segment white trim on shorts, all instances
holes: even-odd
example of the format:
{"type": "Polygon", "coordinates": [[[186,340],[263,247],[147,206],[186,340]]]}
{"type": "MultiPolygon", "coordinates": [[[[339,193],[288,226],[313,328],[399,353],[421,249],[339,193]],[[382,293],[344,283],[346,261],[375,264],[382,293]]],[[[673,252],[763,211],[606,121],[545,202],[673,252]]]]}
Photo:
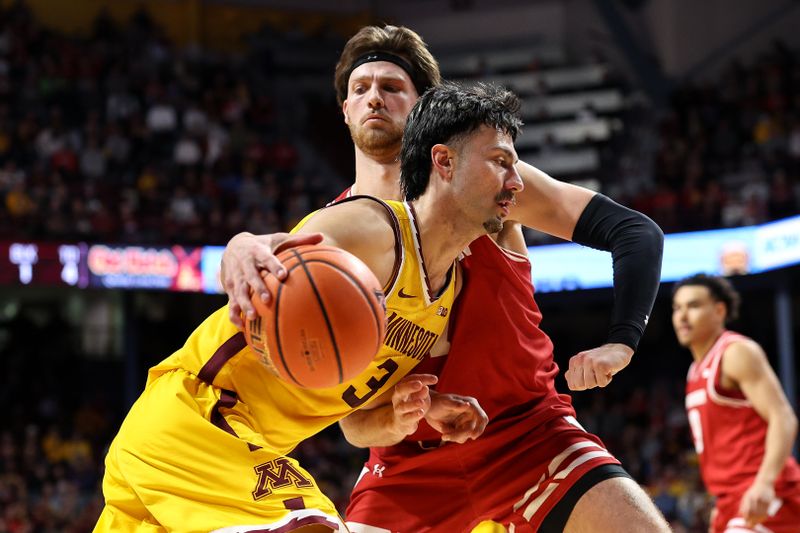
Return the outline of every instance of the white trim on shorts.
{"type": "Polygon", "coordinates": [[[744,518],[740,517],[736,517],[728,521],[724,530],[722,531],[725,533],[774,533],[770,529],[762,525],[757,524],[751,528],[747,526],[744,518]]]}
{"type": "Polygon", "coordinates": [[[355,522],[348,521],[346,524],[349,529],[350,533],[392,533],[390,530],[355,522]]]}
{"type": "Polygon", "coordinates": [[[312,508],[291,511],[279,521],[269,523],[261,524],[244,525],[230,526],[214,530],[210,533],[246,533],[256,531],[277,531],[287,526],[291,521],[315,516],[324,518],[338,526],[343,533],[348,531],[345,525],[338,516],[329,514],[318,509],[312,508]]]}
{"type": "MultiPolygon", "coordinates": [[[[601,457],[614,458],[611,454],[602,446],[591,440],[573,443],[553,458],[547,468],[547,473],[542,475],[538,482],[525,492],[522,498],[513,505],[513,510],[518,511],[522,510],[522,514],[528,522],[540,510],[564,480],[576,469],[588,461],[601,457]],[[585,450],[575,455],[569,464],[563,465],[566,459],[581,450],[585,450]],[[546,482],[547,486],[538,495],[532,497],[539,492],[541,485],[546,482]]],[[[563,417],[571,424],[580,427],[579,423],[572,417],[563,417]]]]}

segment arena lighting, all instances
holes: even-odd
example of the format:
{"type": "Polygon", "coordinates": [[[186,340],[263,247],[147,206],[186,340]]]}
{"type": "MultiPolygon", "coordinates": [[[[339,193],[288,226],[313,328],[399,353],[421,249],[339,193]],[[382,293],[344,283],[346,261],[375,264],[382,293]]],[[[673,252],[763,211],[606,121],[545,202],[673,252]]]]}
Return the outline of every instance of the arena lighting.
{"type": "MultiPolygon", "coordinates": [[[[82,288],[129,289],[148,289],[218,294],[223,292],[219,282],[219,269],[223,246],[140,246],[76,243],[17,242],[0,242],[0,285],[37,286],[69,286],[82,288]]],[[[726,274],[754,274],[789,266],[800,264],[800,215],[758,226],[672,234],[666,236],[661,281],[668,282],[699,272],[726,274]]],[[[612,287],[612,267],[609,254],[574,244],[573,243],[529,247],[533,279],[537,292],[549,292],[612,287]]]]}
{"type": "MultiPolygon", "coordinates": [[[[725,229],[671,234],[666,235],[661,280],[669,282],[700,272],[728,275],[737,274],[755,274],[800,263],[800,215],[762,225],[725,229]]],[[[612,287],[612,266],[607,252],[598,251],[571,243],[554,245],[535,246],[527,248],[532,265],[532,276],[537,292],[545,292],[612,287]]]]}

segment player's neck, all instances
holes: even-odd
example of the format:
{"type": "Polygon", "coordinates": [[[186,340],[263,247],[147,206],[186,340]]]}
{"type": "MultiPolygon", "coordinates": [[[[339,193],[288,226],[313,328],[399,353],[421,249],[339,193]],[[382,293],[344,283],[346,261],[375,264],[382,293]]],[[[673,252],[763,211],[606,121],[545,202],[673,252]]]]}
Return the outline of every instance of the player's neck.
{"type": "Polygon", "coordinates": [[[717,341],[724,331],[724,328],[705,338],[699,339],[692,343],[689,347],[695,361],[699,362],[703,360],[717,341]]]}
{"type": "Polygon", "coordinates": [[[437,291],[444,281],[452,263],[456,260],[459,254],[474,240],[485,233],[484,229],[471,226],[464,222],[464,218],[451,210],[444,208],[449,202],[442,197],[427,192],[412,203],[417,223],[420,233],[420,240],[427,273],[433,290],[437,291]]]}
{"type": "Polygon", "coordinates": [[[355,184],[351,190],[353,195],[369,195],[388,200],[402,200],[399,181],[400,171],[400,164],[396,154],[391,157],[377,159],[366,155],[356,148],[356,161],[355,184]]]}

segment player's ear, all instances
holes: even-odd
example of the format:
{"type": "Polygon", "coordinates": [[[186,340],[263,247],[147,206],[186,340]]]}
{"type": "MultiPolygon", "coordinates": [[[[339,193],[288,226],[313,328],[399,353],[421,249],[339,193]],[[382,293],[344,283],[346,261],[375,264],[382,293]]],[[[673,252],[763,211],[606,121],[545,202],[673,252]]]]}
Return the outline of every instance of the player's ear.
{"type": "Polygon", "coordinates": [[[347,113],[348,101],[349,100],[345,99],[342,104],[342,110],[344,117],[344,122],[349,125],[349,118],[347,113]]]}
{"type": "Polygon", "coordinates": [[[715,301],[714,306],[715,314],[721,319],[723,323],[727,322],[727,308],[724,302],[720,301],[715,301]]]}
{"type": "Polygon", "coordinates": [[[431,149],[431,156],[433,167],[440,176],[447,180],[451,179],[453,169],[452,165],[453,161],[451,154],[451,150],[445,145],[441,144],[436,144],[431,149]]]}

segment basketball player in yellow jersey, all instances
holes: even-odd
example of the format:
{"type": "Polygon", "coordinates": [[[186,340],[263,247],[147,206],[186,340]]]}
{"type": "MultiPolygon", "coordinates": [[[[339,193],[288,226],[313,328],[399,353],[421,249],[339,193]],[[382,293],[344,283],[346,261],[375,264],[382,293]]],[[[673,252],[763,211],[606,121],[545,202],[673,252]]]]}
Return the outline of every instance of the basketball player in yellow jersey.
{"type": "MultiPolygon", "coordinates": [[[[384,285],[390,331],[379,353],[367,369],[356,378],[335,388],[312,391],[293,387],[275,377],[247,346],[223,307],[200,325],[181,349],[151,370],[145,390],[131,409],[108,452],[103,488],[106,505],[94,531],[328,532],[346,530],[332,503],[323,495],[309,474],[286,454],[300,442],[391,389],[427,353],[442,334],[455,297],[458,274],[454,262],[461,251],[478,236],[500,230],[521,185],[513,142],[519,130],[518,99],[507,91],[483,86],[468,90],[449,85],[431,90],[420,98],[408,119],[401,155],[402,185],[410,202],[383,202],[371,197],[357,197],[325,209],[310,217],[297,233],[322,233],[325,243],[346,249],[364,261],[384,285]],[[415,343],[401,342],[391,332],[394,323],[414,336],[415,343]]],[[[428,420],[457,442],[480,435],[487,421],[479,408],[454,395],[428,420]]]]}

